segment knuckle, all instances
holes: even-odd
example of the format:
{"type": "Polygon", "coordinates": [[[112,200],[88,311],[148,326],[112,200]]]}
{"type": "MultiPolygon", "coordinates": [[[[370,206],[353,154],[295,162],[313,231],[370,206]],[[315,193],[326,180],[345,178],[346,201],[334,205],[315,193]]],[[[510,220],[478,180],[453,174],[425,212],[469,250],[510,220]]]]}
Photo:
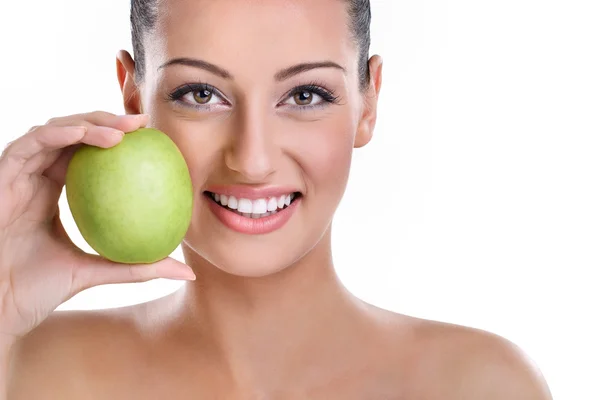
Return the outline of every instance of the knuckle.
{"type": "Polygon", "coordinates": [[[152,279],[152,268],[149,266],[142,266],[133,264],[128,266],[128,274],[132,281],[137,282],[144,282],[152,279]]]}
{"type": "Polygon", "coordinates": [[[60,118],[56,117],[52,117],[44,124],[47,125],[52,125],[58,123],[60,120],[60,118]]]}
{"type": "Polygon", "coordinates": [[[73,296],[91,287],[90,280],[90,275],[89,271],[85,268],[74,266],[70,268],[70,274],[68,284],[68,290],[69,296],[73,296]]]}
{"type": "Polygon", "coordinates": [[[137,268],[133,265],[129,265],[128,268],[128,274],[132,281],[137,281],[141,279],[142,278],[139,268],[137,268]]]}
{"type": "Polygon", "coordinates": [[[7,143],[0,155],[0,161],[11,160],[20,165],[24,164],[27,159],[14,150],[14,145],[18,139],[7,143]]]}
{"type": "Polygon", "coordinates": [[[4,147],[2,152],[2,156],[5,156],[9,149],[15,141],[16,140],[11,140],[13,141],[9,141],[4,147]]]}
{"type": "Polygon", "coordinates": [[[21,148],[21,151],[23,146],[29,138],[34,138],[40,134],[39,132],[43,130],[45,126],[43,125],[41,126],[37,125],[30,128],[28,132],[21,136],[6,143],[0,155],[0,160],[9,159],[14,160],[22,164],[22,163],[28,159],[21,154],[20,154],[17,148],[21,148]]]}
{"type": "Polygon", "coordinates": [[[7,151],[5,155],[4,152],[0,158],[0,159],[4,160],[8,160],[14,164],[22,167],[27,162],[27,158],[20,154],[19,153],[7,151]]]}
{"type": "Polygon", "coordinates": [[[81,272],[79,268],[71,268],[70,270],[69,281],[69,289],[68,291],[70,295],[75,295],[81,288],[81,272]]]}
{"type": "Polygon", "coordinates": [[[88,115],[96,119],[101,119],[105,118],[114,117],[114,114],[111,114],[111,113],[99,110],[97,110],[95,111],[88,114],[88,115]]]}

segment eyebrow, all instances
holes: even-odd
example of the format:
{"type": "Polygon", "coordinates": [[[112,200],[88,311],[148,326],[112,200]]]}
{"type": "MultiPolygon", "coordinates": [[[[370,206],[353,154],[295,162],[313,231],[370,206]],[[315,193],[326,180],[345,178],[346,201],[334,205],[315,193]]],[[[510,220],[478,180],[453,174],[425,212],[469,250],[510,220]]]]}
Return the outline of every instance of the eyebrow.
{"type": "Polygon", "coordinates": [[[324,68],[333,68],[341,70],[345,73],[345,69],[337,63],[330,61],[323,61],[321,62],[303,63],[292,66],[284,69],[280,71],[275,74],[275,80],[282,81],[287,79],[293,76],[313,69],[324,68]]]}
{"type": "MultiPolygon", "coordinates": [[[[221,77],[225,79],[233,79],[233,75],[227,70],[209,62],[203,60],[190,58],[177,58],[169,60],[158,68],[159,70],[172,65],[181,65],[194,67],[202,69],[221,77]]],[[[301,73],[320,68],[333,68],[338,69],[346,73],[346,69],[334,62],[330,61],[322,61],[320,62],[314,62],[297,64],[279,71],[274,75],[275,81],[282,81],[301,73]]]]}
{"type": "Polygon", "coordinates": [[[232,79],[233,75],[226,70],[216,65],[206,61],[198,59],[186,58],[176,58],[168,61],[160,66],[157,70],[173,65],[181,65],[194,67],[202,69],[212,73],[225,79],[232,79]]]}

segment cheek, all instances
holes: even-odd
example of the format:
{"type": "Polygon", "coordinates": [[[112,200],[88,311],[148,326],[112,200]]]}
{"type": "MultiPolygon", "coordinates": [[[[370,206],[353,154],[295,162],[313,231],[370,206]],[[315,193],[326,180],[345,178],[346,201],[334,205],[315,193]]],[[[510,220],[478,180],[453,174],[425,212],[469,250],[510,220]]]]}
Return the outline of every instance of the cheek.
{"type": "Polygon", "coordinates": [[[194,120],[180,116],[173,117],[173,111],[169,109],[160,109],[163,107],[157,107],[151,111],[152,119],[150,125],[166,133],[174,141],[185,158],[195,188],[201,187],[206,181],[214,169],[219,165],[219,156],[222,152],[224,137],[221,126],[211,126],[210,122],[194,120]]]}
{"type": "Polygon", "coordinates": [[[293,156],[301,168],[308,186],[321,195],[329,194],[338,197],[345,187],[348,177],[352,157],[355,128],[351,118],[346,115],[341,115],[337,117],[308,123],[303,130],[293,132],[296,139],[295,147],[293,156]]]}

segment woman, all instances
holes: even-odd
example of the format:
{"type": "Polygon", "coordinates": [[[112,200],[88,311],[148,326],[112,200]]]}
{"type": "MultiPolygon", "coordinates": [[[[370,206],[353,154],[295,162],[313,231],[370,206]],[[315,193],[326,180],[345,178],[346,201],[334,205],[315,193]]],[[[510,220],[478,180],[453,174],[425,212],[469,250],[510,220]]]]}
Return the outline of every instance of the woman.
{"type": "Polygon", "coordinates": [[[497,336],[467,328],[408,317],[377,308],[352,296],[337,279],[331,257],[331,220],[346,186],[353,149],[368,144],[374,130],[383,63],[379,56],[368,58],[370,11],[367,0],[266,0],[262,1],[134,0],[132,6],[133,59],[125,50],[118,54],[117,70],[127,115],[117,116],[101,112],[57,118],[30,131],[7,147],[0,162],[0,265],[2,386],[9,399],[297,399],[550,399],[544,380],[516,347],[497,336]],[[169,258],[153,265],[123,266],[81,252],[70,242],[59,220],[57,204],[69,157],[80,142],[101,147],[115,146],[125,133],[149,125],[170,134],[187,161],[195,191],[193,221],[182,245],[187,266],[169,258]],[[99,284],[143,281],[159,277],[188,280],[179,292],[148,303],[114,310],[50,314],[57,306],[80,291],[99,284]]]}

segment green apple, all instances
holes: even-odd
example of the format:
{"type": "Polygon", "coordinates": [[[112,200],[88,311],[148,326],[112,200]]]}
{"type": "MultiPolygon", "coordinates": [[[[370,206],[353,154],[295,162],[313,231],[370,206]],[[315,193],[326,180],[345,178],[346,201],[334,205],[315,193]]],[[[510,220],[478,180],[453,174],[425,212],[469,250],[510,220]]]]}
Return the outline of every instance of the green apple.
{"type": "Polygon", "coordinates": [[[85,145],[76,151],[68,166],[66,177],[66,192],[68,204],[78,229],[88,244],[103,257],[119,263],[152,263],[169,256],[183,240],[191,221],[193,202],[193,192],[190,174],[185,160],[176,144],[163,132],[150,128],[144,128],[126,134],[119,144],[108,149],[85,145]]]}

